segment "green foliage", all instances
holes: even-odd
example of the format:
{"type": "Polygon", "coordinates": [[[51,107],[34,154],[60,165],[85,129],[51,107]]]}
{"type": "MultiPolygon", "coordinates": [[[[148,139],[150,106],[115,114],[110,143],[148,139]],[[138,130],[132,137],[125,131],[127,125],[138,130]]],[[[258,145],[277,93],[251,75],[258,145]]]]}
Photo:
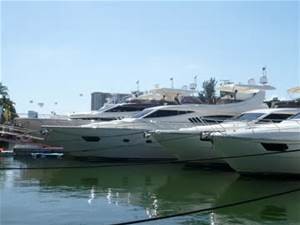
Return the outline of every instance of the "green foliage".
{"type": "Polygon", "coordinates": [[[10,100],[8,93],[8,88],[5,86],[0,82],[0,109],[2,109],[1,117],[0,119],[2,124],[4,123],[8,123],[18,116],[16,112],[16,110],[14,106],[15,104],[14,102],[10,100]]]}
{"type": "Polygon", "coordinates": [[[0,82],[0,94],[3,98],[3,96],[7,97],[8,95],[8,88],[1,83],[3,82],[0,82]]]}
{"type": "Polygon", "coordinates": [[[199,93],[199,96],[200,98],[203,102],[211,104],[215,102],[215,100],[216,86],[217,82],[215,78],[211,78],[208,80],[204,81],[202,85],[203,89],[203,91],[199,93]]]}

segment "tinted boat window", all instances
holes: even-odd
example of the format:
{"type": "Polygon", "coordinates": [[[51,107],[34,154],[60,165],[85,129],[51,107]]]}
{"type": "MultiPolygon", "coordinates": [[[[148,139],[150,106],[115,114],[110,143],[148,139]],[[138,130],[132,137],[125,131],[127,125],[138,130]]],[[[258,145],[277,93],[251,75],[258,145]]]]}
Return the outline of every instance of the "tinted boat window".
{"type": "Polygon", "coordinates": [[[140,112],[139,112],[132,116],[134,118],[141,118],[145,115],[151,112],[152,111],[154,110],[144,110],[140,112]]]}
{"type": "Polygon", "coordinates": [[[299,113],[295,115],[290,117],[289,119],[300,119],[300,113],[299,113]]]}
{"type": "Polygon", "coordinates": [[[100,141],[100,138],[96,136],[82,136],[83,139],[88,142],[96,142],[100,141]]]}
{"type": "Polygon", "coordinates": [[[263,115],[265,114],[263,113],[246,113],[242,114],[234,119],[234,120],[239,121],[252,121],[257,119],[263,115]]]}
{"type": "Polygon", "coordinates": [[[282,122],[282,121],[287,119],[288,118],[292,116],[292,114],[283,114],[273,113],[275,114],[271,114],[258,121],[258,123],[265,123],[269,122],[278,123],[282,122]]]}
{"type": "Polygon", "coordinates": [[[212,122],[212,123],[214,122],[219,123],[217,122],[222,122],[224,121],[232,118],[232,116],[228,115],[215,115],[211,116],[208,116],[202,117],[202,121],[203,120],[206,122],[212,122]]]}
{"type": "Polygon", "coordinates": [[[284,151],[288,149],[288,145],[284,143],[261,143],[264,148],[268,151],[284,151]]]}
{"type": "Polygon", "coordinates": [[[152,118],[161,117],[174,116],[186,114],[191,113],[193,113],[193,111],[186,111],[170,110],[158,110],[150,114],[143,118],[152,118]]]}
{"type": "Polygon", "coordinates": [[[107,112],[125,112],[140,111],[148,107],[144,105],[140,105],[136,104],[137,105],[124,105],[115,107],[106,111],[107,112]]]}

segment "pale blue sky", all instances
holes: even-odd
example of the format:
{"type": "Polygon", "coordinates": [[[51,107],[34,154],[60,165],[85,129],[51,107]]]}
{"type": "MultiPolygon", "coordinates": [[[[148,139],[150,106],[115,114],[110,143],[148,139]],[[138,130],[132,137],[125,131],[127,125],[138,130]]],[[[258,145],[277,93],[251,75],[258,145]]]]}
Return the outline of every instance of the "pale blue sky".
{"type": "Polygon", "coordinates": [[[169,77],[174,77],[176,88],[192,81],[194,75],[199,75],[199,83],[212,76],[219,80],[224,79],[245,82],[252,77],[259,79],[261,66],[267,66],[270,84],[278,88],[268,96],[276,95],[288,98],[287,89],[300,84],[299,32],[300,28],[299,16],[300,10],[299,2],[275,1],[235,2],[170,2],[144,2],[56,1],[1,1],[1,80],[9,87],[11,98],[15,101],[18,112],[26,112],[29,108],[40,109],[34,104],[30,104],[29,101],[44,102],[45,106],[41,110],[44,114],[53,110],[58,112],[85,111],[90,110],[90,93],[94,91],[127,92],[136,88],[135,80],[140,80],[141,90],[153,88],[154,84],[162,86],[170,86],[169,77]],[[84,97],[79,97],[79,93],[84,93],[84,97]],[[53,105],[57,100],[58,106],[53,105]]]}

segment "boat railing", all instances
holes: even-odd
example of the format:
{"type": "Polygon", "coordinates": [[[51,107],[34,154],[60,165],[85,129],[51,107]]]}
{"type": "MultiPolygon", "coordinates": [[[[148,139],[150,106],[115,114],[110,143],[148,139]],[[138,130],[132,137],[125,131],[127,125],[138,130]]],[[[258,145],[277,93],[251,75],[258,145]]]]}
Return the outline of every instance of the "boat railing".
{"type": "Polygon", "coordinates": [[[289,120],[291,121],[296,124],[297,124],[297,127],[298,125],[300,129],[300,120],[289,120]]]}
{"type": "MultiPolygon", "coordinates": [[[[258,123],[253,122],[255,121],[245,121],[244,120],[245,124],[243,127],[242,125],[233,123],[231,127],[225,127],[223,123],[219,123],[214,126],[210,126],[208,130],[203,129],[199,129],[200,134],[201,133],[206,133],[206,135],[212,135],[212,133],[217,133],[220,135],[226,135],[226,131],[230,130],[231,131],[239,129],[251,129],[251,130],[254,135],[258,128],[264,129],[265,127],[262,125],[268,125],[268,131],[273,131],[275,130],[281,132],[282,130],[286,130],[295,129],[294,125],[292,128],[287,127],[283,127],[279,124],[284,120],[270,120],[272,119],[268,120],[261,121],[258,123]]],[[[300,120],[290,120],[290,122],[294,122],[299,128],[300,130],[300,120]]],[[[210,125],[212,124],[208,124],[204,121],[202,121],[204,126],[206,125],[210,125]]]]}
{"type": "MultiPolygon", "coordinates": [[[[223,131],[221,132],[225,131],[225,127],[222,126],[222,123],[220,123],[220,120],[214,119],[210,119],[209,122],[204,119],[199,118],[199,120],[197,124],[192,123],[189,121],[156,121],[154,120],[150,121],[150,122],[156,129],[161,130],[172,129],[176,130],[181,128],[185,128],[200,127],[213,125],[215,125],[210,127],[209,131],[214,132],[223,131]]],[[[149,121],[142,121],[145,123],[149,123],[149,122],[149,121]]]]}
{"type": "Polygon", "coordinates": [[[29,129],[12,126],[2,124],[1,126],[0,124],[0,139],[9,142],[18,142],[22,143],[26,142],[39,141],[43,139],[37,135],[37,131],[35,130],[29,130],[29,129]]]}
{"type": "MultiPolygon", "coordinates": [[[[195,126],[195,125],[187,121],[188,122],[182,121],[155,121],[153,120],[149,122],[156,128],[154,129],[172,129],[187,128],[195,126]]],[[[145,121],[143,122],[147,123],[150,121],[145,121]]]]}
{"type": "Polygon", "coordinates": [[[0,131],[3,132],[17,133],[24,134],[28,134],[37,132],[36,130],[32,130],[25,128],[18,127],[9,125],[2,125],[4,124],[0,125],[0,131]]]}
{"type": "Polygon", "coordinates": [[[39,115],[35,118],[29,117],[27,113],[18,113],[19,118],[23,118],[36,119],[67,119],[70,118],[66,115],[52,114],[37,114],[39,115]]]}
{"type": "MultiPolygon", "coordinates": [[[[263,129],[267,128],[266,127],[262,125],[267,125],[268,127],[268,131],[273,132],[271,131],[276,131],[280,132],[288,130],[292,130],[295,129],[295,126],[289,127],[285,126],[281,126],[281,123],[276,122],[272,121],[267,122],[269,123],[252,123],[248,122],[247,125],[246,129],[251,129],[252,133],[255,134],[258,129],[259,131],[259,128],[263,129]]],[[[300,121],[294,120],[289,120],[290,123],[294,123],[294,125],[298,126],[300,130],[300,121]]]]}
{"type": "Polygon", "coordinates": [[[220,120],[215,119],[211,118],[208,120],[211,122],[209,122],[205,119],[202,118],[200,119],[202,122],[201,126],[206,126],[215,125],[210,127],[209,131],[204,131],[207,132],[211,133],[214,132],[224,132],[226,129],[225,128],[220,121],[220,120]]]}

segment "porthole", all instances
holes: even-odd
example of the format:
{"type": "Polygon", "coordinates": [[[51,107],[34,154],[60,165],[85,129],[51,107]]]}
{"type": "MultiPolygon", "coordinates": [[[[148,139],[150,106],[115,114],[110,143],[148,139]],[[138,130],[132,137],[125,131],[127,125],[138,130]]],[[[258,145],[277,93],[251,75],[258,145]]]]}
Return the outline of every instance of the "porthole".
{"type": "Polygon", "coordinates": [[[100,141],[100,138],[97,136],[82,136],[83,139],[88,142],[96,142],[100,141]]]}

